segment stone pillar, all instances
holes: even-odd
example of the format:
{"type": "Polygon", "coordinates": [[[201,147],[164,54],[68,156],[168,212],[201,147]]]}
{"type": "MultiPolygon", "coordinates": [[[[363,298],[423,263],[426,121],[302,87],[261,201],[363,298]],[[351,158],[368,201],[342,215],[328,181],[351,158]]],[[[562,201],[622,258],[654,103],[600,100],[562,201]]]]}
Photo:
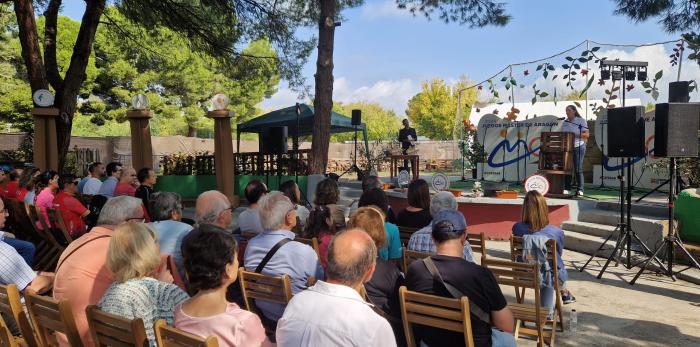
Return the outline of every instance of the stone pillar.
{"type": "Polygon", "coordinates": [[[215,166],[218,190],[228,197],[233,207],[238,206],[238,199],[234,194],[234,173],[233,150],[231,123],[231,116],[229,110],[215,110],[207,112],[207,117],[214,119],[215,137],[215,148],[214,152],[215,160],[215,166]]]}
{"type": "Polygon", "coordinates": [[[58,108],[48,107],[46,108],[33,108],[31,112],[34,119],[34,134],[33,161],[34,165],[42,170],[58,170],[59,161],[58,154],[58,147],[56,123],[56,118],[59,114],[58,108]]]}
{"type": "Polygon", "coordinates": [[[142,110],[131,110],[127,111],[127,118],[129,119],[131,132],[131,142],[132,166],[136,170],[146,167],[153,168],[153,154],[149,121],[151,117],[151,112],[147,109],[142,110]]]}

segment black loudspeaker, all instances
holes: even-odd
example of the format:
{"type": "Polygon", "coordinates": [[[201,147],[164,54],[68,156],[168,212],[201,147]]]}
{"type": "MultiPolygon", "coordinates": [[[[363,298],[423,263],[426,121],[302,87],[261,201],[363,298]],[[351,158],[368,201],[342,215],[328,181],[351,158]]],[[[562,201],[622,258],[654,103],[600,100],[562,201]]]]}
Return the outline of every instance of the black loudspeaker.
{"type": "Polygon", "coordinates": [[[698,129],[700,126],[700,104],[696,103],[665,103],[661,104],[656,104],[655,115],[655,124],[654,157],[673,157],[677,158],[690,157],[698,157],[698,129]]]}
{"type": "Polygon", "coordinates": [[[678,81],[674,82],[669,82],[669,103],[686,103],[690,101],[690,81],[678,81]]]}
{"type": "Polygon", "coordinates": [[[607,118],[608,120],[607,141],[608,157],[632,157],[643,156],[645,153],[644,148],[645,122],[643,117],[644,111],[644,107],[640,106],[634,106],[630,107],[624,107],[609,109],[607,118]]]}
{"type": "Polygon", "coordinates": [[[287,153],[288,149],[287,142],[288,134],[288,130],[287,126],[283,126],[279,127],[270,127],[266,129],[260,134],[259,143],[260,152],[264,154],[282,154],[287,153]]]}
{"type": "Polygon", "coordinates": [[[353,109],[352,112],[352,118],[351,123],[353,126],[357,126],[361,125],[361,110],[357,109],[353,109]]]}

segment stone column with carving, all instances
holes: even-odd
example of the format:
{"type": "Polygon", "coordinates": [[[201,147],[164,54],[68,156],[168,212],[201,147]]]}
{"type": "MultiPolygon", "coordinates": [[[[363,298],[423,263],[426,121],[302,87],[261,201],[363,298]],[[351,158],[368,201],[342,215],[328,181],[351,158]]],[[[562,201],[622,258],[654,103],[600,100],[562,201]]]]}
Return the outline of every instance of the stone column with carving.
{"type": "Polygon", "coordinates": [[[38,107],[31,110],[34,120],[34,135],[33,158],[33,164],[38,168],[42,170],[58,170],[59,163],[58,152],[58,146],[56,124],[56,118],[59,114],[59,109],[51,107],[38,107]]]}
{"type": "Polygon", "coordinates": [[[137,171],[142,168],[146,167],[153,168],[153,154],[149,121],[151,117],[151,112],[147,109],[135,109],[127,111],[127,117],[130,123],[131,135],[131,143],[132,165],[137,171]]]}
{"type": "Polygon", "coordinates": [[[238,206],[238,198],[234,194],[234,183],[235,181],[234,174],[233,144],[232,139],[231,118],[230,111],[224,109],[222,110],[212,110],[207,113],[207,117],[214,119],[215,137],[215,148],[214,152],[215,158],[215,166],[218,190],[228,197],[233,207],[238,206]]]}

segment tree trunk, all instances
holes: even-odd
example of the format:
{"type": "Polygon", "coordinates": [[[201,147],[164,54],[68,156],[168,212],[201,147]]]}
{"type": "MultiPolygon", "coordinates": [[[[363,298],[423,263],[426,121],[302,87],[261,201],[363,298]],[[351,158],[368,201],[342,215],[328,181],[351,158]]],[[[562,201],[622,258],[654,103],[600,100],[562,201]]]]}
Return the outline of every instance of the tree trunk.
{"type": "Polygon", "coordinates": [[[69,148],[71,137],[72,120],[77,107],[77,100],[81,87],[87,76],[85,72],[89,59],[94,41],[96,31],[99,24],[99,20],[104,10],[105,4],[105,0],[95,0],[91,1],[87,1],[87,5],[75,43],[70,63],[61,87],[57,92],[56,99],[58,103],[59,113],[56,123],[59,154],[59,169],[63,168],[69,148]]]}
{"type": "Polygon", "coordinates": [[[14,10],[17,18],[19,34],[19,39],[21,44],[23,60],[27,69],[29,82],[32,92],[34,92],[39,89],[47,89],[48,87],[43,61],[41,55],[41,50],[39,43],[36,21],[34,15],[34,9],[32,0],[14,0],[14,10]]]}
{"type": "Polygon", "coordinates": [[[315,118],[312,136],[311,166],[310,171],[315,174],[320,174],[325,173],[328,157],[331,123],[331,114],[333,103],[332,99],[333,87],[333,57],[336,5],[336,0],[319,0],[320,6],[318,57],[317,60],[317,70],[315,76],[315,96],[314,100],[315,118]]]}

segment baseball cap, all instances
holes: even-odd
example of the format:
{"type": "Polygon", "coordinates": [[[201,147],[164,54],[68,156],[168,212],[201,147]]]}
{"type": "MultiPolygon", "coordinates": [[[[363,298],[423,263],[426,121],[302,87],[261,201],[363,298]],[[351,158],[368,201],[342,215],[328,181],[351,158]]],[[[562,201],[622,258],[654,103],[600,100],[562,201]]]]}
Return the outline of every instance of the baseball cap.
{"type": "Polygon", "coordinates": [[[462,213],[456,210],[446,209],[438,212],[433,218],[432,230],[434,233],[445,232],[459,232],[467,230],[467,224],[465,219],[462,213]]]}

